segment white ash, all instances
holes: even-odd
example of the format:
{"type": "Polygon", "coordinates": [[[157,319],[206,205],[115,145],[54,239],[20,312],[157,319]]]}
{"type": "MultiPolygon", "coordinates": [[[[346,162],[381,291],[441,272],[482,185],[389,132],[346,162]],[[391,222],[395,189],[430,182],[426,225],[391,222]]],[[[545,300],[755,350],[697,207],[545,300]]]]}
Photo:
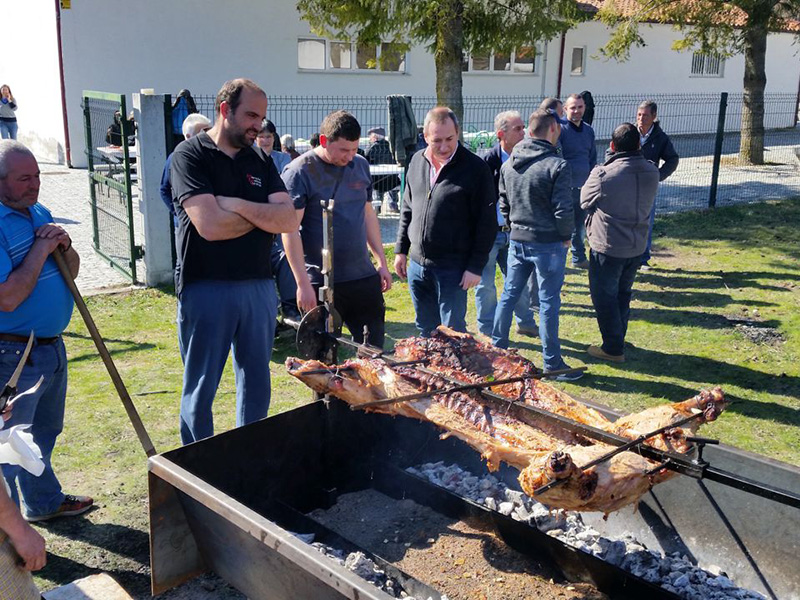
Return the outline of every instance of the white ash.
{"type": "Polygon", "coordinates": [[[521,492],[509,488],[492,475],[478,477],[455,464],[447,465],[442,461],[407,468],[408,472],[449,490],[464,498],[528,524],[580,550],[594,555],[652,583],[656,584],[688,600],[766,600],[762,594],[736,586],[727,575],[715,566],[703,569],[695,565],[686,557],[677,552],[666,555],[648,548],[632,536],[612,538],[602,536],[599,532],[584,523],[579,513],[568,513],[562,510],[552,510],[521,492]]]}
{"type": "MultiPolygon", "coordinates": [[[[414,596],[409,596],[398,581],[385,573],[377,564],[361,552],[353,552],[346,554],[341,550],[319,542],[314,542],[314,534],[305,534],[293,533],[297,538],[310,545],[326,556],[354,573],[361,578],[395,598],[401,598],[405,600],[418,600],[414,596]]],[[[448,600],[446,595],[442,595],[441,600],[448,600]]],[[[428,596],[427,600],[434,600],[428,596]]]]}

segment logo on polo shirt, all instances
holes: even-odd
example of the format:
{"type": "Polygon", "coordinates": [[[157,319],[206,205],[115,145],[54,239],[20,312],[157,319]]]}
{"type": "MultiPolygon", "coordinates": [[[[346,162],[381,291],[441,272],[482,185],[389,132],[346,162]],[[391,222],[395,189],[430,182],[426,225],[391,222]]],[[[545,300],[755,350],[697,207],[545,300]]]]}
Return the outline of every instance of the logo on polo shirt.
{"type": "Polygon", "coordinates": [[[262,182],[261,178],[253,176],[254,175],[247,174],[247,177],[246,175],[248,181],[251,186],[262,187],[262,182]]]}

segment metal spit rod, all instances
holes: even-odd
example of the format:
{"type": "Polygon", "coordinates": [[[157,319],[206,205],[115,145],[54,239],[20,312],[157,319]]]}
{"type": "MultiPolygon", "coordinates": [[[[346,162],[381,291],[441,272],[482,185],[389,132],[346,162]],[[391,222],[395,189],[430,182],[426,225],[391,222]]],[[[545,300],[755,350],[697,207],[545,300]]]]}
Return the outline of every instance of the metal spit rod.
{"type": "MultiPolygon", "coordinates": [[[[697,479],[707,479],[800,509],[800,495],[716,468],[701,460],[694,461],[681,454],[663,451],[640,442],[629,449],[650,460],[662,463],[662,467],[697,479]]],[[[622,446],[629,444],[631,440],[539,408],[503,397],[487,390],[479,390],[480,395],[497,409],[513,412],[515,417],[529,425],[538,426],[537,420],[543,419],[571,432],[614,446],[622,446]]],[[[320,291],[320,298],[328,310],[328,317],[326,321],[326,334],[339,342],[355,347],[360,354],[373,358],[381,358],[390,365],[397,362],[385,354],[384,349],[368,345],[366,335],[363,344],[333,334],[335,328],[333,292],[333,198],[321,201],[323,212],[323,256],[325,285],[320,291]]],[[[333,346],[326,357],[330,363],[337,363],[337,347],[333,346]]],[[[457,385],[462,383],[420,366],[419,370],[437,375],[457,385]]],[[[290,325],[298,327],[297,322],[289,321],[290,325]]],[[[702,444],[697,446],[702,451],[702,444]]]]}
{"type": "MultiPolygon", "coordinates": [[[[445,395],[458,392],[472,390],[479,390],[509,384],[516,383],[531,379],[538,379],[555,375],[584,371],[586,367],[563,369],[546,373],[532,373],[526,375],[491,381],[486,381],[466,384],[456,385],[450,388],[438,390],[430,390],[407,395],[373,401],[350,406],[351,410],[356,410],[380,406],[387,405],[430,397],[436,395],[445,395]]],[[[397,362],[392,366],[398,366],[397,362]]]]}

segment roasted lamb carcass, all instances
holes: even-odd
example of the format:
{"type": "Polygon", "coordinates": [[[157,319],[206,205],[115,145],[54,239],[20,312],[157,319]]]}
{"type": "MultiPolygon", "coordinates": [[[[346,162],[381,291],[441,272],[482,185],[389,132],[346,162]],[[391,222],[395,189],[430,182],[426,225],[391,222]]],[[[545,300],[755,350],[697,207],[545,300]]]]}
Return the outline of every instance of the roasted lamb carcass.
{"type": "MultiPolygon", "coordinates": [[[[571,510],[612,512],[636,501],[653,486],[677,475],[673,471],[658,468],[657,464],[633,452],[622,452],[612,459],[586,469],[582,467],[614,450],[613,446],[596,443],[588,446],[568,446],[537,456],[521,471],[519,482],[524,492],[532,496],[536,489],[556,479],[565,479],[563,483],[544,492],[536,498],[547,505],[571,510]]],[[[684,454],[691,449],[686,437],[692,435],[701,424],[714,420],[727,406],[720,388],[701,393],[685,402],[663,405],[620,418],[605,429],[632,440],[697,413],[698,418],[683,426],[674,428],[648,439],[647,444],[661,450],[684,454]]]]}
{"type": "MultiPolygon", "coordinates": [[[[430,396],[421,399],[372,407],[365,410],[429,421],[445,430],[444,436],[454,435],[480,452],[494,471],[502,461],[520,470],[520,483],[527,494],[556,478],[565,482],[536,497],[553,508],[610,512],[637,501],[653,485],[671,476],[671,472],[657,469],[658,465],[632,452],[623,452],[602,463],[585,470],[580,468],[611,451],[613,447],[587,439],[549,423],[535,427],[493,410],[476,391],[445,394],[440,392],[452,385],[435,373],[468,383],[538,372],[531,363],[514,352],[501,350],[475,340],[469,336],[440,328],[431,339],[411,338],[397,342],[396,355],[404,359],[426,359],[426,373],[411,367],[389,367],[384,361],[355,359],[336,367],[327,367],[321,363],[290,358],[285,362],[290,373],[317,391],[335,396],[354,406],[429,390],[430,396]]],[[[714,419],[726,406],[720,390],[705,392],[685,402],[656,407],[611,423],[599,413],[539,379],[493,387],[492,391],[508,398],[524,402],[630,439],[671,424],[696,411],[702,411],[702,416],[685,428],[673,428],[647,442],[658,448],[678,452],[689,450],[686,438],[703,422],[714,419]]]]}
{"type": "Polygon", "coordinates": [[[455,436],[479,451],[491,470],[496,470],[502,461],[521,469],[541,453],[558,446],[578,443],[578,438],[569,432],[561,430],[561,438],[554,437],[543,431],[501,414],[481,404],[479,393],[472,391],[436,395],[436,391],[446,387],[445,380],[405,367],[390,368],[382,360],[353,359],[325,374],[326,365],[317,361],[304,361],[291,357],[286,360],[287,371],[318,392],[332,395],[354,406],[377,400],[393,398],[430,390],[432,395],[422,399],[366,408],[371,412],[409,417],[431,422],[445,430],[444,436],[455,436]]]}

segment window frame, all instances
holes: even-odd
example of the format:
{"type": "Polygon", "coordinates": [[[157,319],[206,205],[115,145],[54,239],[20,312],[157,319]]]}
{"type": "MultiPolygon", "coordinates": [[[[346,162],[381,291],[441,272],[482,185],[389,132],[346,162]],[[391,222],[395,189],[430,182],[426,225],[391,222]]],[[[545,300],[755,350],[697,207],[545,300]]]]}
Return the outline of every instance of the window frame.
{"type": "Polygon", "coordinates": [[[297,46],[302,42],[315,41],[324,43],[323,67],[319,68],[311,67],[301,67],[299,63],[299,51],[297,61],[297,71],[305,73],[330,73],[345,74],[349,73],[372,74],[383,74],[404,75],[408,73],[408,52],[403,52],[399,60],[400,70],[382,70],[380,63],[380,58],[383,45],[392,42],[383,42],[375,46],[376,64],[375,68],[361,68],[357,66],[359,43],[351,40],[332,39],[310,36],[297,36],[297,46]],[[332,44],[350,44],[350,67],[332,67],[330,61],[332,44]]]}
{"type": "Polygon", "coordinates": [[[713,54],[704,53],[699,51],[692,52],[689,77],[692,78],[724,78],[726,60],[724,56],[713,54]],[[716,59],[718,66],[717,72],[715,73],[705,71],[705,64],[716,59]],[[697,57],[702,57],[702,72],[694,72],[697,57]]]}
{"type": "MultiPolygon", "coordinates": [[[[533,71],[521,71],[515,70],[517,48],[509,53],[509,70],[495,70],[495,58],[498,52],[493,49],[479,55],[481,58],[486,57],[488,58],[487,68],[478,70],[473,68],[473,54],[465,54],[467,70],[462,70],[462,74],[486,76],[519,76],[521,77],[540,76],[539,58],[542,52],[538,46],[533,46],[534,52],[533,71]]],[[[519,63],[522,64],[530,64],[528,63],[519,63]]]]}
{"type": "Polygon", "coordinates": [[[587,47],[585,46],[572,46],[572,50],[570,56],[570,68],[569,73],[570,77],[582,77],[586,76],[586,51],[587,47]],[[573,73],[573,66],[574,55],[576,50],[581,50],[581,64],[579,73],[573,73]]]}

